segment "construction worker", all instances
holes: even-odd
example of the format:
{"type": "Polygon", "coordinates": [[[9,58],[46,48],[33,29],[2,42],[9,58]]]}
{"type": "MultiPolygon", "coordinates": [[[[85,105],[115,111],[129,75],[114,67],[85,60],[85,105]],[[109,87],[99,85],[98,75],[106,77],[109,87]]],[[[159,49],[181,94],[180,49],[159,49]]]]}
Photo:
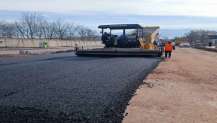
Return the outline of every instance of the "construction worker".
{"type": "Polygon", "coordinates": [[[169,41],[165,44],[164,48],[165,54],[165,59],[170,59],[172,54],[173,48],[172,42],[170,41],[169,41]]]}
{"type": "Polygon", "coordinates": [[[163,42],[161,39],[157,41],[157,45],[162,53],[163,53],[164,49],[163,42]]]}
{"type": "Polygon", "coordinates": [[[75,51],[78,51],[79,47],[78,49],[78,45],[79,44],[75,43],[75,51]]]}
{"type": "Polygon", "coordinates": [[[101,39],[103,42],[104,43],[106,43],[109,39],[109,34],[106,32],[104,32],[101,39]]]}

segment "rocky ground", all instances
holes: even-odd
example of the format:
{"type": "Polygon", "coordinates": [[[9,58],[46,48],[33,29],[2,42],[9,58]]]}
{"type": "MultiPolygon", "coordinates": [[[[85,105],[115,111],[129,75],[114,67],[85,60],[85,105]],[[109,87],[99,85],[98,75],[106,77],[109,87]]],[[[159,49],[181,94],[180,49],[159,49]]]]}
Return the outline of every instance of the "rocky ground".
{"type": "Polygon", "coordinates": [[[172,60],[163,62],[144,80],[144,84],[138,89],[135,95],[132,99],[126,111],[126,116],[123,121],[123,123],[217,123],[217,52],[211,52],[194,49],[183,48],[175,50],[172,60]]]}

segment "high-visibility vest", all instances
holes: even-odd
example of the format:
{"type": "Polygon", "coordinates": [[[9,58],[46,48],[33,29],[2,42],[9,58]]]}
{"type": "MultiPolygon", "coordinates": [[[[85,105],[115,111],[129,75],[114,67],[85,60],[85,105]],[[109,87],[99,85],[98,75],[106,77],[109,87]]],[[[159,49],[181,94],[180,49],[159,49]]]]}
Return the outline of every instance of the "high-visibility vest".
{"type": "Polygon", "coordinates": [[[173,49],[173,45],[168,43],[166,43],[165,46],[165,51],[171,52],[173,49]]]}

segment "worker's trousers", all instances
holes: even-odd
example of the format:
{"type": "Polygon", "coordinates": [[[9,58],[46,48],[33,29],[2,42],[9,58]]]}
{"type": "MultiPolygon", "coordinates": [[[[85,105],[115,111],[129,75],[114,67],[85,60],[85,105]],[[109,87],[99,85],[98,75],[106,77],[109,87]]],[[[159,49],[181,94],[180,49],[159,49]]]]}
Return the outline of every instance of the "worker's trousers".
{"type": "Polygon", "coordinates": [[[165,58],[171,58],[172,52],[170,51],[165,51],[165,58]]]}

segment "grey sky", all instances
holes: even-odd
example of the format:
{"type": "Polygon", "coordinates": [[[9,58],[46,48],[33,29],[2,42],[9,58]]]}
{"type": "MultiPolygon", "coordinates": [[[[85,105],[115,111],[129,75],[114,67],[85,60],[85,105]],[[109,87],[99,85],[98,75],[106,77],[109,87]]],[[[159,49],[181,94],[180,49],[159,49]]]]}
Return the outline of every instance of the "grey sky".
{"type": "Polygon", "coordinates": [[[122,14],[128,14],[151,15],[182,15],[205,16],[217,16],[217,13],[215,13],[217,6],[217,0],[0,0],[0,9],[5,10],[16,10],[39,11],[60,12],[69,13],[87,11],[96,11],[109,13],[122,14]]]}

